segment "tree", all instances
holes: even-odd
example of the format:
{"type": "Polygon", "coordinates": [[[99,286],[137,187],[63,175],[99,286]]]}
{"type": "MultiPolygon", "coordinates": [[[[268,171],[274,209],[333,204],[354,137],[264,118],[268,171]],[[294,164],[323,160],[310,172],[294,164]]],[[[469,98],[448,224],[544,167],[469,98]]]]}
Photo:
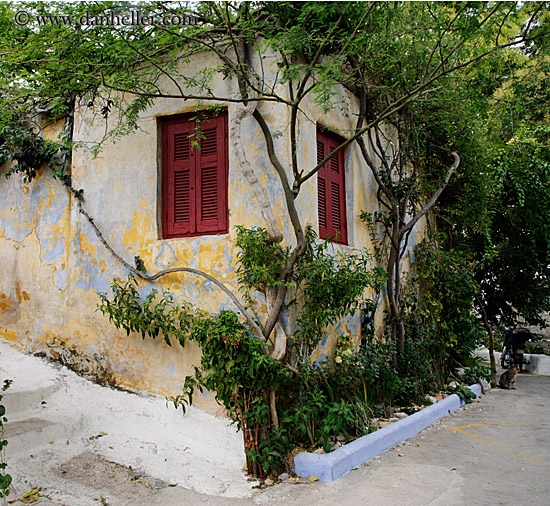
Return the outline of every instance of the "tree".
{"type": "Polygon", "coordinates": [[[388,242],[386,268],[388,272],[387,291],[393,326],[392,337],[398,341],[401,354],[405,348],[406,333],[401,316],[401,261],[405,253],[409,235],[417,222],[431,210],[460,164],[459,147],[464,147],[464,135],[461,130],[469,126],[464,110],[479,112],[484,102],[467,88],[472,76],[472,68],[478,65],[493,65],[502,59],[502,51],[518,45],[519,40],[543,37],[539,26],[533,31],[534,21],[540,14],[542,4],[530,8],[530,15],[518,6],[470,4],[455,5],[443,4],[422,5],[412,4],[398,6],[404,17],[395,14],[391,7],[384,9],[373,8],[373,14],[367,21],[369,28],[360,53],[348,55],[348,60],[354,68],[360,104],[357,132],[369,120],[392,106],[398,110],[387,116],[384,122],[373,121],[368,134],[357,139],[367,167],[372,173],[378,186],[380,210],[365,218],[371,225],[380,224],[388,242]]]}
{"type": "MultiPolygon", "coordinates": [[[[542,317],[548,306],[549,290],[547,257],[550,245],[548,231],[549,178],[548,167],[549,158],[546,110],[548,105],[548,45],[545,37],[516,50],[508,50],[500,60],[493,60],[472,72],[472,91],[477,97],[477,114],[470,114],[470,126],[476,133],[475,149],[476,155],[446,193],[437,212],[439,221],[448,232],[449,246],[456,247],[468,255],[475,270],[479,288],[476,305],[489,337],[494,380],[493,331],[495,327],[544,324],[542,317]]],[[[545,29],[544,17],[538,29],[545,29]]]]}

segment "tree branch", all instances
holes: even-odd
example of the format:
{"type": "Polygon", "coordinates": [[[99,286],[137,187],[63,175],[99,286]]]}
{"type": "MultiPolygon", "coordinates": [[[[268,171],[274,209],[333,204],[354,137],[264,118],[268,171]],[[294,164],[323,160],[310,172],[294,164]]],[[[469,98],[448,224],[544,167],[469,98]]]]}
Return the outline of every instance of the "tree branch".
{"type": "Polygon", "coordinates": [[[178,267],[164,270],[152,275],[148,275],[138,270],[133,266],[127,262],[118,254],[114,250],[107,242],[99,229],[93,220],[84,208],[80,199],[76,198],[78,208],[80,213],[84,215],[92,227],[96,235],[100,241],[111,254],[118,261],[131,272],[140,278],[147,281],[154,281],[166,275],[178,272],[186,272],[198,275],[205,278],[214,284],[228,295],[237,308],[243,315],[257,335],[260,340],[265,341],[266,339],[261,328],[248,313],[244,307],[237,298],[223,283],[204,272],[197,269],[184,267],[178,267]]]}
{"type": "Polygon", "coordinates": [[[454,161],[452,165],[449,169],[443,181],[427,203],[423,207],[405,226],[400,229],[400,237],[413,227],[431,208],[435,203],[444,189],[447,185],[452,175],[458,167],[460,163],[460,159],[458,154],[455,152],[451,152],[452,156],[454,157],[454,161]]]}

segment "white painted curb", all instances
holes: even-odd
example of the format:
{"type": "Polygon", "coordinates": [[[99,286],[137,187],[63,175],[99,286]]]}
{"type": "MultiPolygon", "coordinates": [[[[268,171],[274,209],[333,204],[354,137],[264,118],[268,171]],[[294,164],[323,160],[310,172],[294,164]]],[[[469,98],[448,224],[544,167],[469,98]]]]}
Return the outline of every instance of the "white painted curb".
{"type": "MultiPolygon", "coordinates": [[[[524,358],[531,363],[524,365],[524,371],[535,374],[550,376],[550,356],[535,354],[524,354],[524,358]]],[[[476,355],[489,360],[489,351],[486,349],[480,349],[475,351],[476,355]]],[[[501,352],[494,352],[496,364],[500,366],[500,362],[501,352]]]]}
{"type": "MultiPolygon", "coordinates": [[[[300,453],[294,459],[295,471],[297,475],[306,478],[314,476],[321,481],[330,482],[334,481],[373,458],[383,453],[397,444],[415,435],[424,429],[465,404],[458,395],[453,394],[430,406],[410,416],[347,444],[328,454],[300,453]]],[[[472,392],[478,397],[482,393],[481,385],[476,384],[469,387],[472,392]]]]}

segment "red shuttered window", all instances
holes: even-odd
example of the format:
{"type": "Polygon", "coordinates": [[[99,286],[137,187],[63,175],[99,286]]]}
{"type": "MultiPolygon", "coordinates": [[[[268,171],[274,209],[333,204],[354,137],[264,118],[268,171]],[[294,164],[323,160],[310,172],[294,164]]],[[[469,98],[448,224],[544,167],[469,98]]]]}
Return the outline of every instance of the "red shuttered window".
{"type": "Polygon", "coordinates": [[[228,179],[227,113],[223,113],[216,116],[201,117],[200,125],[194,121],[194,116],[187,115],[163,121],[161,125],[162,141],[162,216],[163,238],[228,233],[227,183],[228,179]]]}
{"type": "MultiPolygon", "coordinates": [[[[340,151],[333,156],[317,173],[318,187],[318,198],[319,236],[341,244],[347,244],[347,231],[345,205],[344,152],[340,151]]],[[[317,162],[321,161],[340,145],[341,141],[337,137],[317,129],[317,162]]]]}

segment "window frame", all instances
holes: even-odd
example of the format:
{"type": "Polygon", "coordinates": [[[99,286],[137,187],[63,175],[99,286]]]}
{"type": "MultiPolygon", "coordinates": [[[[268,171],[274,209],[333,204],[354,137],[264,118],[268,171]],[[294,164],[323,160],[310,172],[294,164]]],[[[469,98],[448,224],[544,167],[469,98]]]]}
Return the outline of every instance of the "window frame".
{"type": "Polygon", "coordinates": [[[229,179],[228,112],[224,111],[214,114],[204,111],[199,111],[160,119],[161,154],[160,159],[161,187],[160,191],[161,235],[162,239],[167,239],[227,234],[229,229],[228,184],[229,179]],[[201,119],[201,131],[208,132],[215,130],[214,137],[199,138],[200,150],[193,146],[193,133],[196,127],[195,119],[198,114],[205,115],[201,119]],[[188,216],[189,220],[177,222],[175,215],[178,211],[183,217],[188,216]],[[212,219],[201,217],[201,206],[203,212],[208,213],[212,219]],[[215,195],[212,190],[215,181],[215,195]],[[179,198],[177,184],[180,189],[179,198]]]}
{"type": "MultiPolygon", "coordinates": [[[[341,150],[328,161],[317,173],[317,183],[318,225],[319,237],[343,245],[348,245],[348,237],[346,209],[345,159],[343,150],[341,150]],[[339,228],[334,227],[334,216],[339,216],[339,228]],[[335,215],[334,207],[337,203],[337,215],[335,215]],[[327,191],[328,189],[332,198],[328,198],[327,191]],[[323,208],[325,216],[323,221],[323,208]]],[[[317,163],[344,142],[344,139],[330,131],[318,125],[316,133],[316,147],[317,163]],[[320,144],[323,148],[321,153],[320,144]]]]}

